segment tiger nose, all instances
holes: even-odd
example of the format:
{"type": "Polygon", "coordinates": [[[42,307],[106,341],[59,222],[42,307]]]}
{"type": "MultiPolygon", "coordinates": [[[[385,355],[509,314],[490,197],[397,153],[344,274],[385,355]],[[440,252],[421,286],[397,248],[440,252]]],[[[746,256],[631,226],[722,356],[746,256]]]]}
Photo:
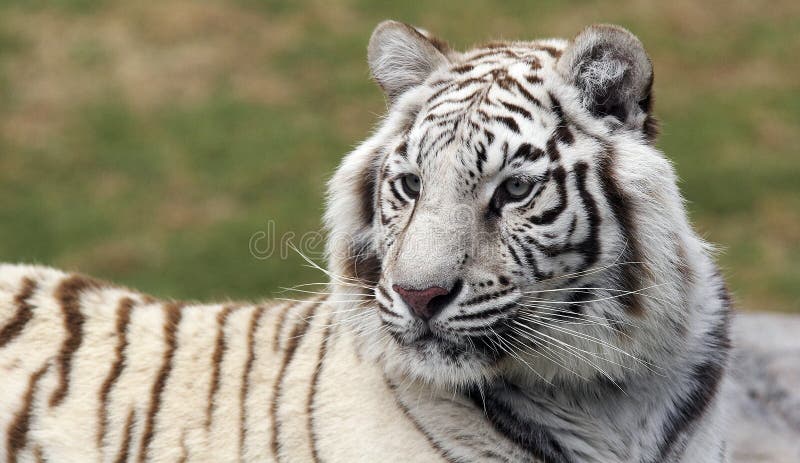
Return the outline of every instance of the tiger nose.
{"type": "Polygon", "coordinates": [[[442,310],[459,292],[461,285],[457,283],[453,288],[449,290],[439,286],[430,287],[422,290],[408,288],[398,285],[393,285],[393,290],[399,294],[401,298],[410,309],[414,315],[423,320],[429,320],[442,310]]]}

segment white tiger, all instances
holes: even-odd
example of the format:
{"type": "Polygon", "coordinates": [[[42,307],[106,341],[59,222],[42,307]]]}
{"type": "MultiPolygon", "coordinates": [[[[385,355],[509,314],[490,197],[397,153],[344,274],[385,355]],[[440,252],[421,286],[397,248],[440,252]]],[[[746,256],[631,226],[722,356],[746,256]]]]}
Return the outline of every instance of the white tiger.
{"type": "Polygon", "coordinates": [[[421,30],[391,20],[376,27],[367,50],[372,75],[385,92],[391,108],[377,131],[345,159],[330,183],[326,222],[329,229],[329,293],[302,303],[200,305],[158,301],[126,289],[42,267],[10,265],[0,267],[0,448],[7,461],[297,461],[726,462],[719,388],[727,373],[729,300],[707,246],[690,228],[671,164],[653,145],[657,127],[651,113],[652,66],[639,40],[619,26],[592,26],[573,40],[493,43],[459,54],[421,30]]]}

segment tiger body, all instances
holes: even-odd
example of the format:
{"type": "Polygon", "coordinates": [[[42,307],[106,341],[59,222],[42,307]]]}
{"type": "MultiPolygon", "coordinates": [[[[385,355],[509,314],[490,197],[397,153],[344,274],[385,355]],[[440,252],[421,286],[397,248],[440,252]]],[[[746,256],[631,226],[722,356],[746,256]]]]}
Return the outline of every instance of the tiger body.
{"type": "Polygon", "coordinates": [[[421,30],[389,21],[378,26],[367,50],[372,74],[387,96],[391,110],[375,133],[346,157],[330,184],[327,213],[330,286],[324,297],[298,303],[197,305],[158,302],[135,293],[47,269],[21,266],[0,267],[0,367],[5,372],[0,399],[1,452],[11,461],[317,461],[700,462],[727,462],[721,389],[727,377],[729,298],[708,246],[690,227],[670,162],[654,148],[655,122],[651,113],[652,67],[639,41],[625,30],[608,26],[590,27],[574,40],[496,43],[459,54],[421,30]]]}
{"type": "Polygon", "coordinates": [[[400,461],[413,454],[420,461],[436,461],[441,459],[422,433],[407,418],[380,369],[360,359],[351,336],[341,335],[335,324],[333,304],[318,299],[294,303],[200,305],[161,301],[77,275],[34,266],[1,266],[0,271],[0,370],[2,374],[0,400],[0,427],[3,431],[0,453],[8,461],[116,462],[121,461],[373,461],[388,457],[400,461]]]}

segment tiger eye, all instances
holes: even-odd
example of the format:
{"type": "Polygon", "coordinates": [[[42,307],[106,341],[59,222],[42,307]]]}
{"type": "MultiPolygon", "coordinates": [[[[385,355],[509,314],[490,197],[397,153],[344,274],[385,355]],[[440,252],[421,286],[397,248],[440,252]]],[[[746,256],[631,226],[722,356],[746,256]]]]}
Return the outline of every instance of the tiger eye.
{"type": "Polygon", "coordinates": [[[528,195],[533,187],[532,183],[519,178],[510,178],[504,182],[504,187],[506,191],[511,199],[520,199],[528,195]]]}
{"type": "Polygon", "coordinates": [[[412,174],[408,174],[403,176],[401,181],[403,188],[407,195],[413,198],[417,198],[421,190],[421,180],[418,175],[412,174]]]}

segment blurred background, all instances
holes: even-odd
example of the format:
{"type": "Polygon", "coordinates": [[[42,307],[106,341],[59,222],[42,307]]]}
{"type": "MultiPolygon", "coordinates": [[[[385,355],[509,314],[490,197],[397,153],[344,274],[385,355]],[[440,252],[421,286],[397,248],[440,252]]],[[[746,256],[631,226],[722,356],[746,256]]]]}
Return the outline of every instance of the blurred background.
{"type": "Polygon", "coordinates": [[[585,24],[613,21],[630,29],[642,39],[655,64],[656,110],[663,124],[659,145],[676,164],[693,221],[703,236],[720,246],[720,261],[741,309],[800,312],[800,8],[798,0],[668,1],[461,1],[457,2],[287,1],[184,1],[0,0],[0,261],[29,261],[77,270],[161,296],[193,299],[260,298],[274,294],[279,287],[326,280],[324,274],[306,267],[296,253],[253,256],[250,238],[264,233],[300,235],[320,229],[325,183],[342,156],[369,133],[384,110],[383,96],[369,78],[365,57],[370,30],[381,20],[392,17],[428,29],[460,49],[489,40],[574,36],[585,24]]]}

